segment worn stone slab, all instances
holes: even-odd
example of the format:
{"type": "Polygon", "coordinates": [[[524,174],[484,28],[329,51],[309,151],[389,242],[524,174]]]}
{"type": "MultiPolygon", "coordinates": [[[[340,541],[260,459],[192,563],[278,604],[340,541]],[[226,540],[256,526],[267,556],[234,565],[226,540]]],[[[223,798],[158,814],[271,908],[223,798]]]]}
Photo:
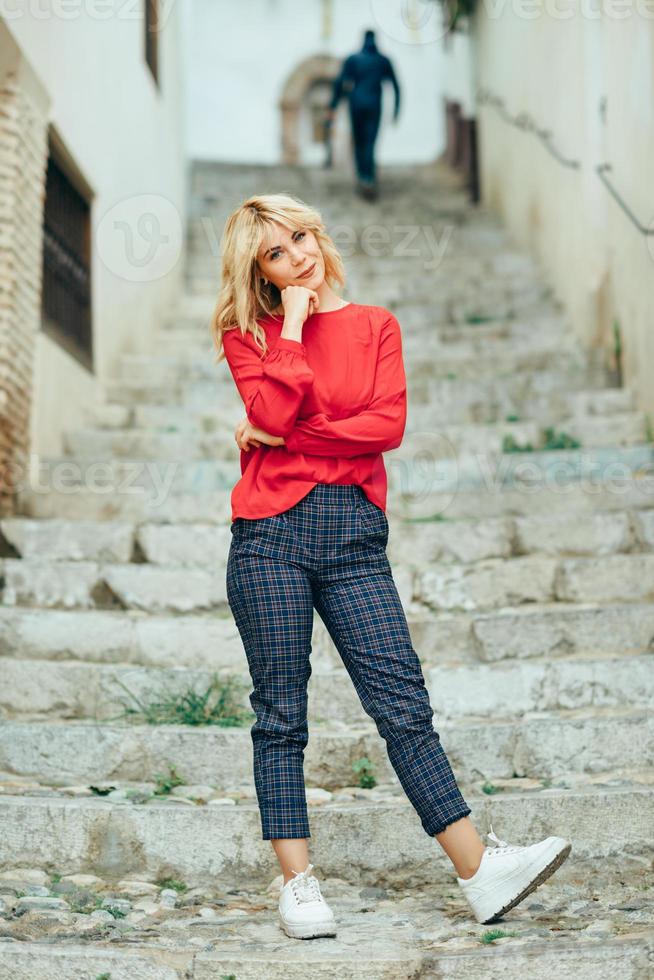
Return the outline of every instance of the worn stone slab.
{"type": "MultiPolygon", "coordinates": [[[[563,488],[539,486],[535,493],[526,486],[512,487],[489,483],[488,488],[466,489],[460,488],[454,493],[424,486],[416,492],[402,486],[395,489],[390,486],[387,501],[387,515],[414,519],[441,515],[446,518],[503,518],[509,515],[585,514],[654,508],[654,477],[627,475],[612,484],[586,480],[565,483],[563,488]]],[[[108,520],[120,519],[137,522],[179,523],[184,522],[230,523],[230,487],[184,493],[158,493],[132,486],[129,493],[112,493],[110,487],[101,492],[78,485],[66,490],[51,488],[44,492],[27,487],[18,495],[21,512],[33,518],[50,518],[108,520]]]]}
{"type": "Polygon", "coordinates": [[[627,601],[650,602],[654,601],[654,554],[636,554],[632,555],[613,555],[602,558],[576,559],[566,559],[558,566],[555,589],[556,596],[559,600],[576,602],[593,601],[598,602],[627,601]]]}
{"type": "Polygon", "coordinates": [[[471,629],[476,645],[477,657],[486,662],[537,657],[558,658],[581,653],[588,654],[617,651],[626,655],[654,650],[654,607],[651,603],[605,604],[592,603],[572,605],[558,603],[543,607],[525,605],[518,608],[474,614],[471,618],[471,629]]]}
{"type": "Polygon", "coordinates": [[[3,563],[5,585],[2,595],[3,605],[28,605],[64,608],[113,608],[184,612],[225,608],[227,602],[225,574],[227,555],[224,550],[217,558],[213,569],[170,567],[133,563],[128,564],[59,561],[51,562],[45,559],[6,559],[3,563]]]}
{"type": "MultiPolygon", "coordinates": [[[[413,522],[389,511],[389,539],[387,550],[392,563],[418,565],[422,563],[449,561],[467,563],[489,558],[504,558],[525,554],[596,556],[631,551],[654,550],[654,513],[654,509],[639,512],[619,511],[606,513],[538,515],[519,517],[453,518],[449,520],[425,520],[413,522]]],[[[138,559],[160,565],[213,565],[224,558],[231,545],[229,521],[170,523],[123,521],[6,518],[0,526],[5,539],[20,557],[54,560],[76,560],[130,562],[136,543],[138,559]]]]}
{"type": "MultiPolygon", "coordinates": [[[[146,875],[179,877],[188,884],[232,881],[235,873],[269,881],[278,864],[268,841],[261,840],[260,817],[256,804],[222,807],[183,806],[173,801],[145,805],[115,804],[93,799],[63,801],[3,796],[0,800],[0,866],[23,865],[120,877],[146,875]]],[[[559,833],[572,840],[576,856],[601,858],[627,853],[652,859],[651,814],[654,787],[605,787],[578,790],[544,789],[535,796],[522,793],[468,795],[467,799],[475,824],[485,832],[490,820],[496,833],[520,842],[559,833]]],[[[311,810],[312,847],[316,862],[326,874],[336,874],[366,884],[392,885],[425,883],[451,865],[445,853],[425,833],[415,812],[407,799],[385,804],[324,804],[311,810]]]]}
{"type": "MultiPolygon", "coordinates": [[[[631,657],[561,658],[554,660],[501,661],[493,664],[449,663],[423,669],[436,718],[449,720],[465,717],[516,718],[527,712],[596,707],[645,706],[654,701],[654,674],[651,654],[631,657]]],[[[119,716],[128,691],[137,698],[149,700],[163,692],[206,691],[215,672],[188,668],[169,669],[40,661],[20,661],[4,658],[0,662],[4,683],[0,690],[0,708],[7,718],[26,716],[111,719],[119,716]]],[[[309,681],[309,718],[315,721],[340,721],[356,724],[368,720],[344,667],[313,673],[309,681]]],[[[242,704],[247,707],[252,678],[244,672],[228,674],[242,685],[242,704]]]]}
{"type": "Polygon", "coordinates": [[[243,666],[243,646],[231,613],[190,616],[151,615],[136,611],[30,609],[18,607],[0,607],[0,655],[18,658],[63,660],[114,663],[135,663],[147,666],[203,667],[209,669],[243,666]]]}
{"type": "Polygon", "coordinates": [[[554,600],[554,590],[557,562],[549,557],[529,556],[510,560],[488,559],[469,565],[447,565],[433,566],[425,571],[419,569],[416,574],[414,598],[435,611],[454,610],[479,610],[519,604],[529,602],[549,602],[554,600]]]}
{"type": "MultiPolygon", "coordinates": [[[[242,668],[245,662],[242,642],[231,612],[181,615],[147,614],[134,610],[58,610],[0,606],[0,655],[17,659],[67,660],[94,663],[120,663],[156,667],[193,667],[207,669],[242,668]]],[[[424,667],[451,662],[564,657],[575,654],[628,656],[654,649],[654,606],[650,604],[561,604],[531,605],[483,613],[433,613],[423,610],[408,611],[407,618],[414,646],[424,667]]],[[[319,672],[343,663],[320,617],[314,613],[311,657],[313,669],[319,672]]]]}
{"type": "MultiPolygon", "coordinates": [[[[530,603],[565,602],[649,602],[654,595],[654,554],[611,555],[602,558],[558,559],[537,554],[509,559],[485,559],[472,564],[438,563],[425,570],[419,568],[412,572],[398,564],[393,574],[406,606],[413,598],[435,611],[472,611],[530,603]]],[[[227,604],[225,571],[229,548],[226,542],[214,555],[215,559],[209,568],[132,563],[100,563],[85,561],[50,561],[46,559],[5,559],[2,563],[4,576],[3,605],[54,608],[109,608],[138,609],[154,612],[186,612],[226,609],[227,604]]],[[[229,530],[223,529],[223,538],[228,538],[229,530]]]]}
{"type": "MultiPolygon", "coordinates": [[[[114,780],[145,783],[172,764],[185,780],[223,790],[253,784],[251,728],[193,727],[176,725],[150,726],[84,722],[0,722],[0,772],[61,786],[114,780]]],[[[618,708],[588,708],[582,711],[530,715],[520,720],[433,721],[458,779],[467,783],[519,776],[536,779],[565,777],[569,773],[616,772],[654,766],[654,717],[646,709],[618,708]]],[[[348,784],[353,778],[352,762],[366,755],[373,763],[377,781],[399,784],[388,758],[384,742],[371,722],[343,729],[327,724],[312,724],[304,764],[306,785],[330,790],[348,784]]]]}
{"type": "Polygon", "coordinates": [[[489,559],[466,565],[435,564],[426,571],[416,569],[414,598],[434,610],[471,610],[504,607],[523,603],[570,602],[650,602],[654,596],[654,554],[609,555],[601,558],[553,558],[536,554],[508,559],[489,559]]]}
{"type": "Polygon", "coordinates": [[[513,524],[516,539],[515,544],[516,551],[523,554],[538,552],[549,554],[593,555],[600,556],[621,552],[646,545],[644,541],[638,540],[628,512],[616,512],[608,514],[577,515],[573,513],[553,516],[543,515],[516,518],[513,524]]]}
{"type": "Polygon", "coordinates": [[[175,951],[149,948],[146,941],[138,945],[73,945],[47,946],[37,943],[13,942],[0,947],[0,980],[92,980],[106,973],[114,980],[220,980],[229,975],[245,980],[305,980],[308,969],[316,980],[331,980],[336,974],[357,980],[461,980],[485,980],[499,963],[506,980],[547,980],[554,974],[565,980],[609,980],[618,973],[625,980],[642,980],[648,970],[654,944],[649,933],[590,942],[564,936],[551,946],[534,935],[519,939],[508,936],[502,949],[497,941],[487,946],[475,939],[452,936],[447,950],[441,930],[433,930],[433,942],[414,936],[423,916],[414,918],[415,926],[395,927],[388,924],[388,916],[374,910],[339,916],[339,938],[302,943],[286,939],[279,929],[274,933],[274,910],[268,911],[269,933],[258,923],[258,934],[267,937],[237,952],[214,938],[210,951],[197,952],[180,940],[175,951]]]}
{"type": "Polygon", "coordinates": [[[544,712],[554,710],[572,710],[593,705],[600,707],[618,707],[625,704],[644,707],[652,697],[653,661],[651,652],[640,657],[628,658],[562,658],[550,661],[544,660],[506,661],[485,665],[485,669],[469,664],[444,668],[430,667],[426,672],[432,705],[438,717],[450,719],[474,714],[481,718],[509,718],[529,712],[544,712]]]}
{"type": "Polygon", "coordinates": [[[63,520],[41,521],[17,517],[0,520],[0,534],[20,558],[33,558],[46,557],[59,560],[80,560],[126,562],[131,560],[134,541],[134,528],[132,523],[120,521],[69,521],[63,520]]]}
{"type": "Polygon", "coordinates": [[[187,980],[194,959],[192,951],[181,954],[152,950],[114,949],[72,945],[59,947],[46,946],[36,943],[24,943],[15,942],[0,944],[0,980],[92,980],[105,975],[114,980],[187,980]]]}
{"type": "Polygon", "coordinates": [[[452,446],[449,458],[441,458],[436,451],[442,440],[438,433],[427,433],[418,447],[409,434],[401,446],[387,454],[389,458],[388,476],[393,495],[401,493],[423,500],[432,494],[448,492],[454,496],[461,491],[484,489],[490,492],[498,492],[502,488],[521,486],[526,495],[534,496],[542,490],[556,488],[560,494],[568,493],[578,481],[591,486],[613,477],[618,485],[617,492],[640,474],[654,474],[654,447],[650,444],[619,447],[596,447],[562,450],[502,453],[488,452],[457,456],[452,446]],[[422,456],[415,457],[419,447],[422,456]]]}
{"type": "MultiPolygon", "coordinates": [[[[572,515],[566,518],[539,516],[518,519],[494,518],[471,520],[405,522],[391,514],[387,553],[398,574],[402,565],[418,566],[433,562],[470,562],[529,554],[598,556],[654,547],[654,534],[650,533],[652,515],[646,511],[639,520],[627,513],[572,515]]],[[[136,528],[128,522],[74,521],[44,521],[16,518],[4,520],[5,537],[22,558],[37,561],[92,561],[129,562],[136,542],[141,558],[157,565],[224,566],[231,542],[229,524],[142,524],[136,528]]],[[[51,586],[35,595],[51,596],[51,586]]],[[[66,569],[69,576],[75,575],[73,569],[66,569]]],[[[139,575],[142,569],[140,564],[134,574],[139,575]]]]}

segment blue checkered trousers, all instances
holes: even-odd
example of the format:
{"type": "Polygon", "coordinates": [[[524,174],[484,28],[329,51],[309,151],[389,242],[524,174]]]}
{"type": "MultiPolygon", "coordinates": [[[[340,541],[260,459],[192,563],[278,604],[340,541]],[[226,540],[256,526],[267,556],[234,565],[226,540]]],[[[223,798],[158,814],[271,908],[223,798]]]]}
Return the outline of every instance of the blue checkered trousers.
{"type": "Polygon", "coordinates": [[[254,777],[264,839],[310,837],[303,771],[304,750],[308,742],[307,707],[314,606],[325,625],[350,676],[365,712],[372,717],[387,746],[388,756],[404,790],[430,837],[471,812],[459,789],[431,718],[434,714],[387,555],[389,527],[385,512],[370,501],[359,485],[318,483],[303,499],[280,514],[256,519],[237,517],[231,524],[232,535],[226,573],[228,601],[245,649],[254,688],[249,699],[257,718],[251,729],[254,755],[254,777]]]}

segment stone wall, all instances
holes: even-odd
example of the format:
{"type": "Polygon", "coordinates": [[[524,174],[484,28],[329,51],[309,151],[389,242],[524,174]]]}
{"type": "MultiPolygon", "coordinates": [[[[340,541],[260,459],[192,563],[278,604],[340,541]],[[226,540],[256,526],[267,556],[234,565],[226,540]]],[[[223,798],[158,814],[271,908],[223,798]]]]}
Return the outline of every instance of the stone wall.
{"type": "Polygon", "coordinates": [[[42,276],[42,223],[47,157],[47,99],[43,90],[6,30],[0,22],[0,63],[4,66],[0,81],[0,453],[0,510],[5,514],[13,511],[15,485],[25,481],[29,469],[30,433],[30,417],[32,403],[35,336],[40,324],[40,304],[42,276]]]}

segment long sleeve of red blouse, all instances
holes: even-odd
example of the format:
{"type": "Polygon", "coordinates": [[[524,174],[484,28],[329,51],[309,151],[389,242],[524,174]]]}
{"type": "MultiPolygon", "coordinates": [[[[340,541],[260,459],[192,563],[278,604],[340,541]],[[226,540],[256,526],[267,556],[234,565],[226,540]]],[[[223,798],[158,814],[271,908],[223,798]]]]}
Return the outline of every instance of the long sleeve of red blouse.
{"type": "Polygon", "coordinates": [[[406,424],[407,412],[406,378],[403,360],[401,330],[396,318],[392,315],[384,324],[380,340],[373,395],[366,409],[349,417],[331,420],[324,414],[314,414],[306,418],[298,418],[290,432],[283,437],[288,451],[317,455],[350,457],[363,454],[384,452],[396,448],[401,444],[406,424]]]}
{"type": "Polygon", "coordinates": [[[306,350],[303,343],[287,338],[278,337],[269,347],[264,360],[254,347],[244,341],[238,328],[223,333],[223,348],[231,372],[251,423],[273,435],[285,437],[292,430],[303,398],[313,384],[314,373],[306,359],[306,350]]]}

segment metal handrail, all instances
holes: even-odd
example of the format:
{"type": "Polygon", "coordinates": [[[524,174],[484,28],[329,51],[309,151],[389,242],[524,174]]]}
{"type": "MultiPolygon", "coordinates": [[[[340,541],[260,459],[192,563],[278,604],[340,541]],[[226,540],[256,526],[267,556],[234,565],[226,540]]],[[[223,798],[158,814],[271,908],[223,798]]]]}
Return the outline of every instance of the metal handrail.
{"type": "Polygon", "coordinates": [[[620,196],[617,191],[605,177],[605,171],[612,171],[612,166],[607,163],[597,165],[596,171],[602,181],[618,204],[642,234],[647,236],[654,235],[654,227],[648,227],[642,224],[626,203],[620,196]]]}
{"type": "MultiPolygon", "coordinates": [[[[477,97],[481,105],[485,103],[494,106],[505,120],[516,128],[523,131],[532,132],[540,138],[548,151],[563,165],[572,169],[582,169],[579,161],[565,158],[551,142],[552,134],[550,130],[539,129],[531,116],[524,111],[513,117],[505,108],[504,100],[487,89],[478,89],[477,97]]],[[[619,206],[639,231],[646,236],[654,236],[654,221],[649,228],[640,221],[605,175],[613,167],[608,163],[596,165],[595,170],[605,186],[619,206]]]]}
{"type": "Polygon", "coordinates": [[[504,101],[501,97],[494,95],[488,90],[480,89],[477,93],[477,97],[480,103],[486,103],[494,106],[505,120],[516,128],[528,132],[532,132],[541,139],[546,149],[563,165],[573,169],[580,169],[581,165],[579,161],[565,158],[551,142],[552,134],[550,130],[540,129],[533,118],[526,111],[513,116],[506,110],[504,101]]]}

